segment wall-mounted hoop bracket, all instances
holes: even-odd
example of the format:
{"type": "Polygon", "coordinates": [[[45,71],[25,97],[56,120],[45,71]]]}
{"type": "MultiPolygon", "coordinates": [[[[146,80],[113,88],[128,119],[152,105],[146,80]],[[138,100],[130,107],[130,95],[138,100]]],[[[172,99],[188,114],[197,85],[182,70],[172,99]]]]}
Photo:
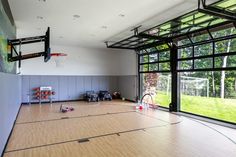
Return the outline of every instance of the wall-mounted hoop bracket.
{"type": "Polygon", "coordinates": [[[34,58],[44,56],[44,62],[46,62],[49,60],[50,60],[51,55],[50,54],[51,50],[50,49],[50,29],[49,26],[45,34],[46,35],[41,36],[29,37],[16,39],[12,39],[8,40],[8,45],[10,48],[10,52],[8,55],[8,61],[11,62],[19,61],[19,69],[21,66],[21,62],[22,60],[34,58]],[[22,55],[21,46],[25,44],[39,43],[37,42],[39,42],[44,42],[44,50],[43,52],[39,52],[22,55]],[[19,46],[19,50],[17,52],[16,46],[19,46]]]}

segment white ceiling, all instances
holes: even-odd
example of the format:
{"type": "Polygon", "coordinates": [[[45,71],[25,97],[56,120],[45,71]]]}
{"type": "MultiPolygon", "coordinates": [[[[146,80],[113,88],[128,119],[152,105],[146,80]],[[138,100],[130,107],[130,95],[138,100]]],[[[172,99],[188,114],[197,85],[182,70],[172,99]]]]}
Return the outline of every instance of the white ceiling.
{"type": "Polygon", "coordinates": [[[197,7],[197,0],[45,0],[9,0],[10,7],[17,27],[18,37],[24,37],[28,36],[41,35],[45,33],[47,26],[51,27],[51,43],[58,45],[75,45],[85,47],[105,47],[104,41],[109,40],[117,40],[117,37],[123,37],[131,33],[129,30],[136,26],[143,24],[142,29],[145,29],[155,24],[159,24],[184,13],[197,7]],[[79,15],[79,18],[75,19],[72,15],[79,15]],[[43,16],[43,19],[38,18],[43,16]],[[124,15],[124,18],[120,15],[124,15]]]}

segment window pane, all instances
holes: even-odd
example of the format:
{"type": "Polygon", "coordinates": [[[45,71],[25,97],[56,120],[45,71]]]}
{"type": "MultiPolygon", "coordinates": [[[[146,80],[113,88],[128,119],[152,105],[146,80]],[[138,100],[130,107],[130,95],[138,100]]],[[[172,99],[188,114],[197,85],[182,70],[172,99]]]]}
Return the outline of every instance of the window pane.
{"type": "Polygon", "coordinates": [[[193,56],[192,52],[193,54],[193,48],[191,47],[186,47],[188,48],[179,49],[178,51],[178,55],[179,57],[177,58],[188,58],[193,56]]]}
{"type": "Polygon", "coordinates": [[[157,62],[158,60],[158,54],[150,54],[149,57],[149,62],[157,62]]]}
{"type": "Polygon", "coordinates": [[[192,69],[192,64],[193,64],[192,60],[189,60],[185,61],[179,61],[178,64],[178,69],[181,70],[188,69],[192,69]]]}
{"type": "Polygon", "coordinates": [[[206,40],[209,40],[210,38],[209,34],[207,33],[205,34],[204,34],[192,37],[192,41],[194,42],[198,42],[206,40]]]}
{"type": "Polygon", "coordinates": [[[232,67],[236,67],[236,55],[231,55],[233,56],[226,56],[216,57],[215,60],[215,67],[218,68],[232,67]]]}
{"type": "Polygon", "coordinates": [[[219,41],[215,43],[215,53],[217,54],[221,53],[236,52],[236,40],[234,37],[234,39],[219,41]]]}
{"type": "Polygon", "coordinates": [[[180,78],[181,106],[181,111],[183,111],[196,114],[213,118],[222,120],[236,123],[236,71],[229,71],[221,72],[223,71],[212,72],[214,71],[207,72],[189,72],[179,73],[180,78]],[[223,78],[223,83],[222,81],[223,78]]]}
{"type": "Polygon", "coordinates": [[[212,43],[208,43],[210,44],[206,44],[197,46],[194,47],[194,56],[202,56],[211,55],[213,51],[212,47],[212,43]]]}
{"type": "Polygon", "coordinates": [[[167,63],[159,63],[159,71],[166,71],[170,70],[170,63],[166,62],[167,63]]]}
{"type": "Polygon", "coordinates": [[[154,102],[152,103],[159,105],[159,106],[168,107],[171,101],[171,93],[170,95],[171,87],[171,78],[170,74],[151,73],[140,74],[141,90],[141,96],[148,93],[151,94],[154,102]]]}
{"type": "Polygon", "coordinates": [[[228,56],[227,61],[227,67],[236,67],[236,55],[231,55],[233,56],[228,56]]]}
{"type": "Polygon", "coordinates": [[[145,72],[148,71],[148,64],[143,64],[145,65],[140,65],[140,70],[141,72],[145,72]]]}
{"type": "Polygon", "coordinates": [[[201,59],[196,59],[195,62],[195,69],[206,69],[204,68],[208,69],[206,68],[212,68],[212,58],[205,58],[201,59]]]}
{"type": "Polygon", "coordinates": [[[166,52],[160,52],[159,55],[159,60],[162,61],[170,60],[170,52],[168,51],[164,51],[166,52]]]}
{"type": "Polygon", "coordinates": [[[147,63],[148,61],[148,55],[142,55],[144,56],[140,56],[140,63],[147,63]]]}
{"type": "Polygon", "coordinates": [[[156,49],[159,50],[164,50],[169,48],[170,47],[166,44],[162,44],[164,45],[160,45],[156,46],[156,49]]]}
{"type": "Polygon", "coordinates": [[[189,39],[188,38],[178,41],[178,46],[186,45],[191,43],[189,39]]]}
{"type": "Polygon", "coordinates": [[[215,68],[222,68],[223,62],[223,57],[215,57],[215,68]]]}
{"type": "Polygon", "coordinates": [[[236,34],[236,29],[234,27],[230,27],[232,28],[229,28],[222,30],[214,32],[212,32],[212,36],[215,38],[217,38],[231,35],[236,34]]]}
{"type": "Polygon", "coordinates": [[[157,71],[158,69],[158,64],[149,64],[149,71],[157,71]]]}

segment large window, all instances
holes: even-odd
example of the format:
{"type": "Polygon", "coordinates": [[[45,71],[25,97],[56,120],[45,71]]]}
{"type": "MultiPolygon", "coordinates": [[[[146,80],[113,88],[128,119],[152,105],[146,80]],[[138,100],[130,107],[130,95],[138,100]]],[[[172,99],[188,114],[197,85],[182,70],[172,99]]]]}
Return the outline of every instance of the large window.
{"type": "Polygon", "coordinates": [[[171,54],[169,47],[165,45],[158,46],[140,51],[139,59],[140,93],[141,96],[149,92],[153,97],[156,104],[167,108],[171,102],[171,75],[177,73],[177,81],[179,85],[177,95],[180,107],[180,111],[191,113],[224,121],[236,123],[236,28],[232,25],[228,25],[227,27],[219,29],[209,30],[205,30],[200,33],[188,35],[179,39],[175,39],[174,41],[177,45],[177,59],[175,60],[170,56],[171,54]],[[174,65],[177,61],[177,69],[172,71],[171,70],[171,64],[174,65]]]}
{"type": "Polygon", "coordinates": [[[166,45],[162,45],[144,50],[139,53],[141,53],[139,59],[139,71],[140,73],[153,72],[169,72],[170,70],[170,52],[169,47],[165,44],[166,45]]]}
{"type": "MultiPolygon", "coordinates": [[[[236,123],[236,71],[210,71],[206,72],[185,72],[179,74],[181,79],[180,84],[181,96],[181,111],[192,113],[221,120],[232,122],[236,123]]],[[[236,57],[235,60],[236,62],[236,57]]]]}
{"type": "Polygon", "coordinates": [[[139,59],[140,65],[139,63],[140,83],[140,94],[141,98],[144,94],[151,94],[154,102],[154,104],[165,107],[169,107],[169,105],[171,101],[171,85],[170,64],[170,51],[168,46],[164,44],[165,45],[161,45],[148,49],[147,49],[141,52],[139,59]]]}
{"type": "Polygon", "coordinates": [[[180,110],[182,111],[217,119],[230,122],[236,123],[236,53],[236,38],[235,36],[236,32],[235,27],[229,27],[229,28],[221,30],[214,31],[188,38],[178,42],[179,46],[178,53],[178,74],[180,85],[179,90],[181,94],[180,97],[180,110]],[[191,40],[187,44],[186,40],[191,40]]]}
{"type": "Polygon", "coordinates": [[[145,95],[146,94],[151,94],[152,97],[154,102],[153,103],[159,106],[165,107],[168,108],[171,101],[171,78],[170,73],[144,73],[140,75],[141,85],[141,96],[145,95]]]}

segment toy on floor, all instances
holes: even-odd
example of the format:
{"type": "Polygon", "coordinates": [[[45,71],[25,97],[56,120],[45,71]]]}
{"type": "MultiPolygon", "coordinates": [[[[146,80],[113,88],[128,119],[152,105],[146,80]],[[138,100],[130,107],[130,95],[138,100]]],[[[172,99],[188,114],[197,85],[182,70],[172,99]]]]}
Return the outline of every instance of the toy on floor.
{"type": "Polygon", "coordinates": [[[99,100],[98,94],[93,91],[86,91],[86,93],[84,97],[84,99],[88,101],[89,102],[98,102],[99,100]]]}
{"type": "Polygon", "coordinates": [[[60,112],[64,113],[72,111],[74,111],[74,108],[72,107],[65,106],[61,105],[60,108],[60,112]]]}
{"type": "Polygon", "coordinates": [[[151,108],[152,109],[158,109],[159,104],[158,106],[158,104],[154,104],[154,102],[151,94],[147,93],[146,95],[145,93],[141,99],[141,100],[137,105],[139,106],[136,106],[136,109],[140,109],[139,110],[151,108]]]}
{"type": "Polygon", "coordinates": [[[99,99],[103,101],[106,100],[107,100],[111,101],[112,99],[112,98],[111,94],[107,91],[100,91],[99,94],[99,99]]]}
{"type": "Polygon", "coordinates": [[[121,99],[121,94],[119,92],[115,92],[112,94],[112,98],[115,99],[121,99]]]}

